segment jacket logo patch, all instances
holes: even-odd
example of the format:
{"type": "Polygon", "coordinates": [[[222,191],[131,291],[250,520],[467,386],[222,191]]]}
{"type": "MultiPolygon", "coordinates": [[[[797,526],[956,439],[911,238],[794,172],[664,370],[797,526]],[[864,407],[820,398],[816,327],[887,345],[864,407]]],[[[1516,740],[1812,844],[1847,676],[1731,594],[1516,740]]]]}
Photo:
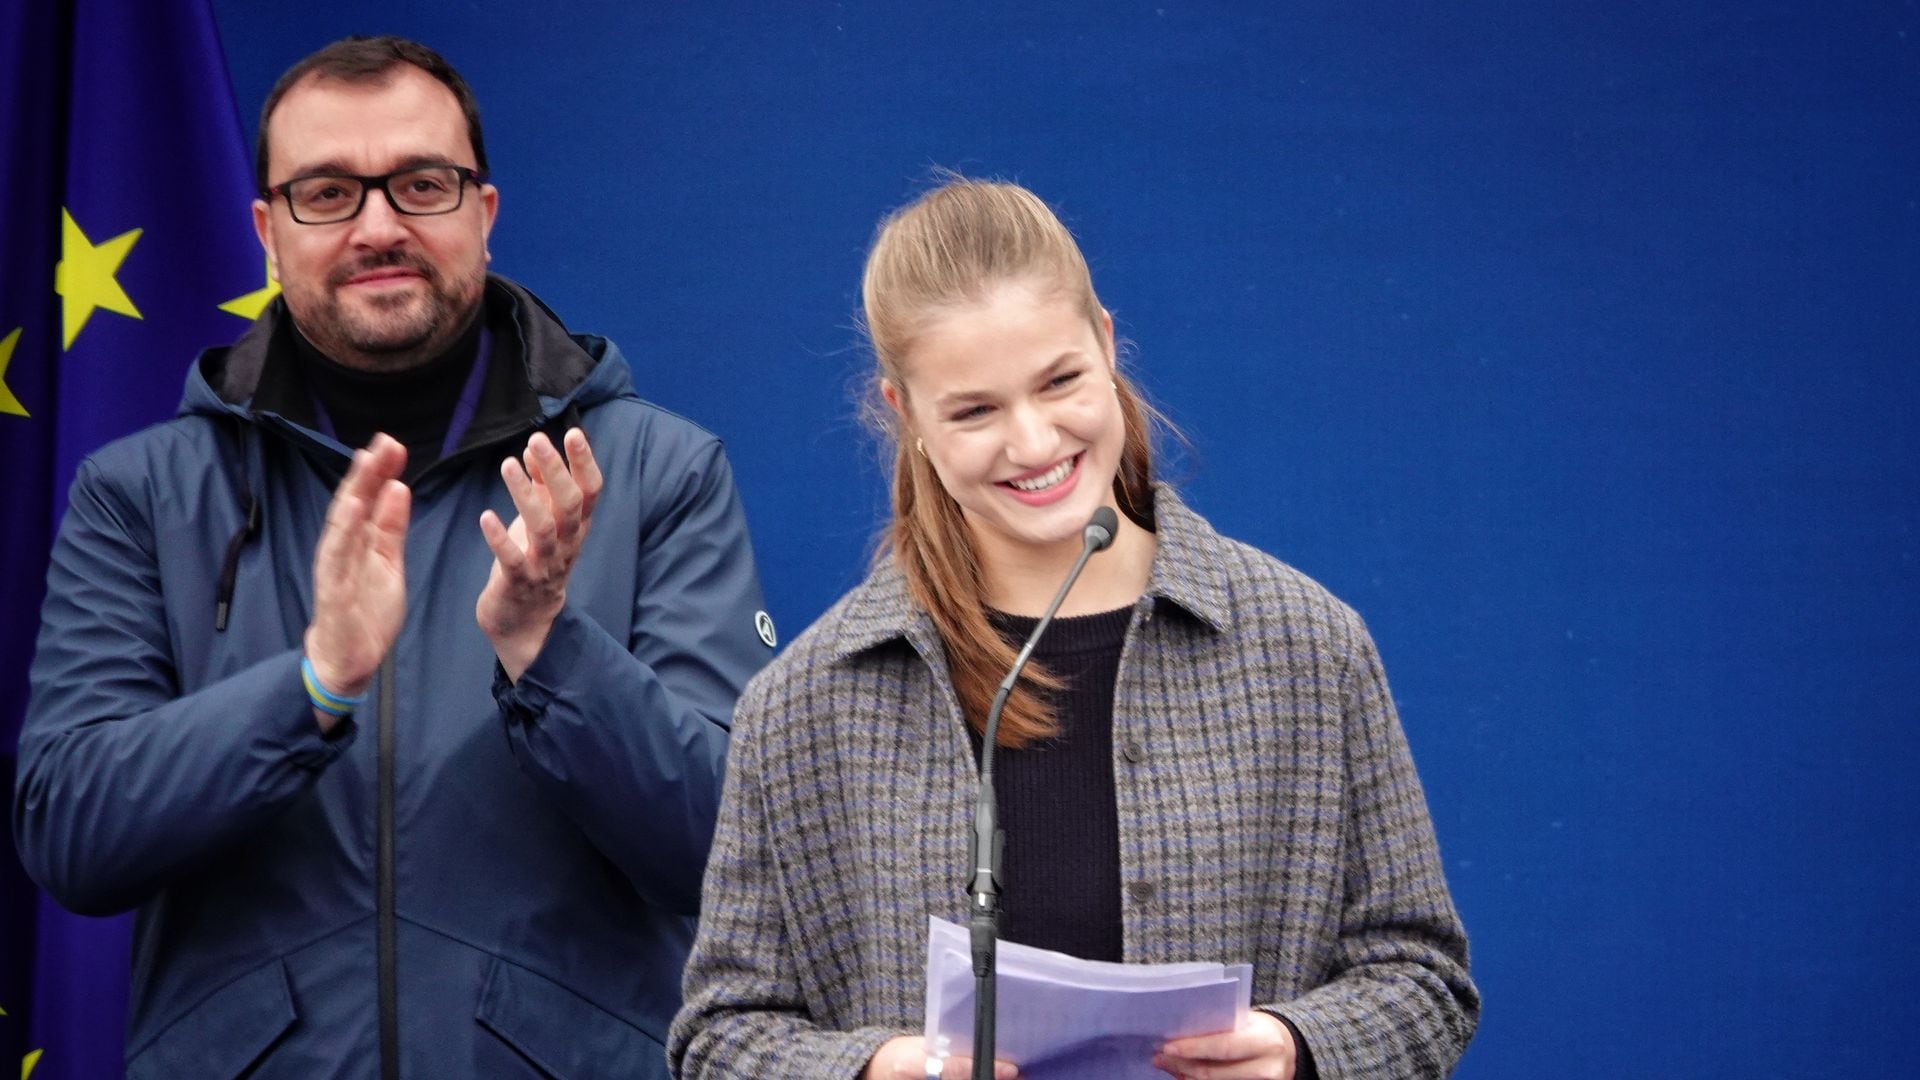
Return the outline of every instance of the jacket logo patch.
{"type": "Polygon", "coordinates": [[[757,612],[754,618],[755,629],[763,643],[770,648],[776,647],[776,636],[774,623],[768,612],[762,610],[757,612]]]}

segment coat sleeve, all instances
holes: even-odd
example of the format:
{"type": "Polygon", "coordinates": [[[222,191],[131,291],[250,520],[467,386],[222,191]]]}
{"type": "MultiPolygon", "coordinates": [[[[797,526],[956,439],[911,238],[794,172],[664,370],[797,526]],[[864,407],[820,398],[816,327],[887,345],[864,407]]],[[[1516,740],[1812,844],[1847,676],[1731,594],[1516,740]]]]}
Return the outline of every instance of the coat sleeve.
{"type": "Polygon", "coordinates": [[[1304,1036],[1320,1080],[1391,1080],[1444,1077],[1450,1074],[1477,1026],[1481,996],[1468,974],[1467,939],[1447,889],[1428,807],[1371,638],[1359,627],[1357,648],[1343,678],[1346,791],[1344,894],[1331,980],[1292,1001],[1259,1006],[1291,1021],[1304,1036]]]}
{"type": "Polygon", "coordinates": [[[297,799],[354,738],[351,720],[322,737],[300,679],[297,651],[287,651],[189,693],[180,693],[147,494],[115,481],[91,459],[78,472],[51,559],[28,710],[20,738],[14,808],[15,840],[29,874],[63,905],[82,914],[109,914],[142,904],[181,870],[216,853],[297,799]]]}
{"type": "Polygon", "coordinates": [[[710,438],[692,460],[658,465],[641,497],[660,500],[644,524],[628,639],[620,642],[569,600],[540,653],[515,684],[496,670],[495,695],[506,720],[509,742],[523,769],[651,903],[678,913],[695,914],[723,776],[731,712],[741,688],[772,654],[755,629],[763,601],[745,519],[721,446],[710,438]]]}
{"type": "Polygon", "coordinates": [[[796,940],[789,927],[784,889],[772,841],[776,835],[767,808],[764,771],[752,734],[767,710],[781,708],[781,702],[769,699],[767,678],[750,687],[735,719],[739,736],[730,762],[704,889],[703,912],[684,978],[684,1004],[669,1033],[668,1052],[673,1074],[686,1080],[721,1080],[734,1077],[791,1077],[800,1080],[855,1080],[882,1044],[903,1032],[876,1027],[834,1032],[817,1026],[809,1012],[796,940]]]}

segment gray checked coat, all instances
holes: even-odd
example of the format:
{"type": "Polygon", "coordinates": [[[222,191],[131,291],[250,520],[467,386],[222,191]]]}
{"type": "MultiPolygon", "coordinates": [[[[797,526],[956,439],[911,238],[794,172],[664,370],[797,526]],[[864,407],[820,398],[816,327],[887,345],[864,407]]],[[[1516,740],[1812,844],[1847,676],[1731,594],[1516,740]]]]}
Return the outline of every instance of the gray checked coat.
{"type": "MultiPolygon", "coordinates": [[[[1443,1077],[1452,1070],[1477,1024],[1480,996],[1467,971],[1467,942],[1446,886],[1428,811],[1373,643],[1357,615],[1311,580],[1263,553],[1219,535],[1164,487],[1156,504],[1157,548],[1146,593],[1135,606],[1118,674],[1113,723],[1127,961],[1251,961],[1255,1003],[1299,1027],[1325,1080],[1443,1077]]],[[[883,563],[751,682],[739,702],[718,828],[704,885],[703,912],[668,1050],[678,1076],[704,1078],[854,1078],[886,1039],[921,1030],[926,916],[965,921],[964,861],[975,765],[935,631],[891,563],[883,563]]]]}

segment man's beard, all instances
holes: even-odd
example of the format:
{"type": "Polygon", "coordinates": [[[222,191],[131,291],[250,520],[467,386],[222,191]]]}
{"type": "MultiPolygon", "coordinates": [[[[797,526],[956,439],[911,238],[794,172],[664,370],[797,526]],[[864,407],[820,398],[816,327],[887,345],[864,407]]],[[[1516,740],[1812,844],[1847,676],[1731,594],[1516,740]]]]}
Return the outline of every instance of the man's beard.
{"type": "Polygon", "coordinates": [[[484,281],[484,267],[477,271],[470,282],[450,283],[435,266],[411,252],[391,251],[362,258],[329,273],[321,306],[309,319],[295,318],[303,334],[327,356],[345,365],[375,371],[400,371],[426,363],[449,346],[469,324],[476,311],[484,281]],[[419,274],[426,288],[424,294],[410,291],[387,297],[362,298],[352,306],[341,302],[340,291],[351,277],[387,267],[402,267],[419,274]]]}

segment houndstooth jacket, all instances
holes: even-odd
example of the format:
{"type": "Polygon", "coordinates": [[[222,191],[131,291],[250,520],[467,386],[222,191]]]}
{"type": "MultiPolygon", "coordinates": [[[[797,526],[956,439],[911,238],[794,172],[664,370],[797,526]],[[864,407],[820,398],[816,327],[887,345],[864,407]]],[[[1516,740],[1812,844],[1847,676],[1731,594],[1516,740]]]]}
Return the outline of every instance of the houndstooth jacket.
{"type": "MultiPolygon", "coordinates": [[[[1373,643],[1359,617],[1312,580],[1261,552],[1221,536],[1165,487],[1156,490],[1156,549],[1147,590],[1135,606],[1117,678],[1112,727],[1127,961],[1251,961],[1255,1004],[1293,1021],[1326,1080],[1445,1077],[1478,1024],[1479,994],[1467,971],[1467,942],[1445,882],[1427,808],[1373,643]]],[[[922,1028],[926,916],[965,921],[966,841],[977,771],[936,632],[891,562],[883,562],[750,683],[737,705],[727,780],[703,895],[702,916],[668,1050],[677,1075],[695,1078],[854,1078],[886,1039],[922,1028]]]]}

